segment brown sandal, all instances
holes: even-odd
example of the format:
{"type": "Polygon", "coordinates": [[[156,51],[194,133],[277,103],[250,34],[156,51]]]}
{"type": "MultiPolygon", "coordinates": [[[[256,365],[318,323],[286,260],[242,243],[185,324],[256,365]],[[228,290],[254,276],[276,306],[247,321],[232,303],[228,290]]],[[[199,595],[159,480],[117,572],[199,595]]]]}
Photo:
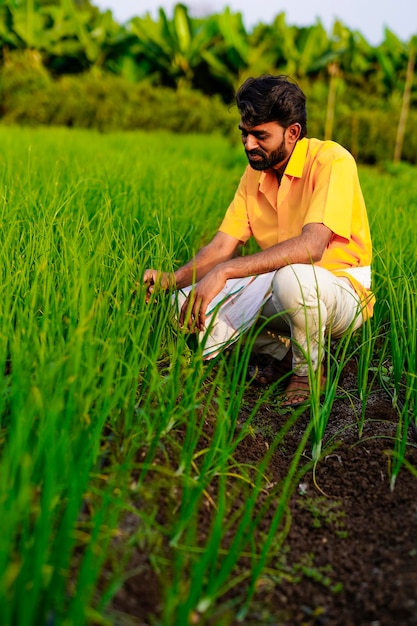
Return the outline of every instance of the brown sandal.
{"type": "MultiPolygon", "coordinates": [[[[293,374],[285,391],[281,404],[282,407],[287,408],[294,408],[303,404],[309,401],[311,396],[311,391],[308,376],[300,376],[293,374]]],[[[321,387],[321,391],[324,391],[326,383],[326,377],[322,374],[320,383],[321,387]]]]}

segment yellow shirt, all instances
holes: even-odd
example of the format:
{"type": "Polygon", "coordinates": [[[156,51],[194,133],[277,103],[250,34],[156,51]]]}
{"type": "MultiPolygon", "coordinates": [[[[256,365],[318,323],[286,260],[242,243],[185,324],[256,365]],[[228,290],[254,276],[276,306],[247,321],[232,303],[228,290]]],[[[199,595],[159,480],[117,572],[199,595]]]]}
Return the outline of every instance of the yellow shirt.
{"type": "Polygon", "coordinates": [[[374,299],[372,293],[351,276],[344,271],[352,268],[370,266],[372,257],[372,245],[365,203],[360,186],[355,160],[347,150],[335,142],[303,138],[296,145],[286,168],[280,186],[273,170],[257,171],[247,166],[233,200],[227,211],[219,230],[245,242],[253,235],[259,246],[264,249],[293,237],[299,236],[304,225],[311,223],[323,223],[334,233],[320,261],[316,263],[338,275],[347,277],[366,305],[368,315],[372,314],[374,299]]]}

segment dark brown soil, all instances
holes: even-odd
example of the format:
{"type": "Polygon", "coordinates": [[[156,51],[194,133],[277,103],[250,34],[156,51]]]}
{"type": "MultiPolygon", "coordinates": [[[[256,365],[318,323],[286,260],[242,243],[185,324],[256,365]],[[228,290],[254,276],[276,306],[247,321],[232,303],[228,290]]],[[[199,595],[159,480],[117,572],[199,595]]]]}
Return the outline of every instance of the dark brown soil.
{"type": "MultiPolygon", "coordinates": [[[[386,393],[377,389],[369,397],[363,434],[359,439],[356,420],[360,406],[358,400],[345,396],[335,402],[327,429],[323,460],[318,465],[314,482],[311,469],[303,475],[290,503],[291,526],[283,548],[268,571],[282,572],[281,576],[267,574],[260,579],[257,590],[243,623],[249,626],[273,624],[277,626],[417,626],[417,480],[407,469],[402,468],[392,491],[389,483],[391,456],[398,418],[386,393]]],[[[160,582],[138,547],[132,556],[131,567],[139,567],[140,574],[132,574],[115,597],[112,608],[118,616],[114,623],[147,625],[160,624],[161,592],[160,582]]],[[[237,461],[255,463],[265,456],[265,448],[286,419],[285,415],[278,416],[269,403],[259,409],[254,424],[254,436],[242,441],[236,453],[237,461]]],[[[307,410],[300,418],[285,439],[285,446],[278,449],[274,455],[272,472],[277,476],[284,476],[309,419],[307,410]]],[[[239,588],[230,593],[229,610],[210,621],[199,620],[194,622],[213,626],[235,626],[239,622],[233,617],[244,597],[244,588],[239,588]]],[[[353,366],[348,366],[341,381],[342,389],[355,389],[355,374],[353,366]]],[[[407,459],[417,468],[417,446],[410,434],[407,459]]],[[[260,392],[253,388],[246,399],[246,410],[250,409],[260,392]]],[[[244,409],[241,418],[246,419],[244,409]]]]}

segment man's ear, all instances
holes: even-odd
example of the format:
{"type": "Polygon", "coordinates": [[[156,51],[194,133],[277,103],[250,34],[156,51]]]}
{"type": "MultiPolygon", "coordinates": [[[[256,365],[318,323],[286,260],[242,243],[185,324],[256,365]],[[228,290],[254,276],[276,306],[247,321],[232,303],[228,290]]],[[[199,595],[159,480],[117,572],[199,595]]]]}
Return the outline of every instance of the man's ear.
{"type": "Polygon", "coordinates": [[[287,129],[288,137],[291,142],[294,143],[299,139],[301,132],[301,125],[298,123],[294,123],[287,127],[287,129]]]}

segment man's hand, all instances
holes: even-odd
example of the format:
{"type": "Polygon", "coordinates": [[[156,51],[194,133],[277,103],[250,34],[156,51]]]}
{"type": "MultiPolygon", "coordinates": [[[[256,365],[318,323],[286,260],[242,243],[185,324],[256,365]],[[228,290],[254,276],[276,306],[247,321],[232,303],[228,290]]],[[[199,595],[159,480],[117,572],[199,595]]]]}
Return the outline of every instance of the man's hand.
{"type": "Polygon", "coordinates": [[[220,268],[216,267],[197,283],[191,291],[188,297],[185,301],[180,311],[179,322],[182,328],[186,322],[190,330],[195,330],[202,331],[205,329],[207,308],[209,304],[218,294],[224,287],[226,283],[226,278],[220,268]]]}
{"type": "Polygon", "coordinates": [[[143,282],[147,285],[146,302],[148,303],[151,297],[151,294],[154,293],[155,289],[160,289],[164,291],[170,290],[176,286],[176,282],[174,273],[170,272],[164,272],[157,270],[151,269],[147,269],[144,274],[143,282]]]}

